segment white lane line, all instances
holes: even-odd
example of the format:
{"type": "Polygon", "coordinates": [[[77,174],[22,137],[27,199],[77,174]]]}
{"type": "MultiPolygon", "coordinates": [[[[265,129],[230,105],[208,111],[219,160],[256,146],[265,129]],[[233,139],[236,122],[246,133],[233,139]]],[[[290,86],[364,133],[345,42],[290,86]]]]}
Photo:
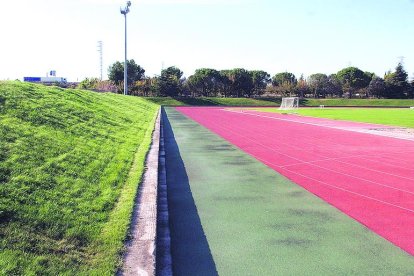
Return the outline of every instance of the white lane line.
{"type": "MultiPolygon", "coordinates": [[[[362,181],[367,182],[372,185],[375,185],[380,186],[401,192],[404,192],[409,194],[414,195],[414,192],[403,189],[402,189],[385,184],[380,183],[363,178],[353,175],[338,171],[331,169],[326,168],[322,166],[310,163],[309,165],[325,170],[329,171],[352,178],[362,181]]],[[[247,136],[234,131],[230,128],[219,125],[218,126],[241,137],[251,141],[254,144],[256,144],[275,153],[279,154],[298,161],[303,162],[301,159],[297,158],[285,153],[278,151],[271,147],[261,143],[247,136]]],[[[282,169],[290,170],[279,165],[275,165],[282,169]]]]}
{"type": "MultiPolygon", "coordinates": [[[[407,208],[391,203],[373,197],[354,192],[349,190],[335,185],[330,184],[325,182],[299,173],[288,169],[287,168],[283,168],[279,165],[273,163],[263,159],[251,153],[247,153],[252,156],[266,165],[273,169],[275,169],[269,165],[280,168],[281,170],[285,170],[300,176],[317,182],[323,185],[331,187],[336,189],[368,199],[374,201],[393,207],[412,213],[414,213],[414,210],[407,208]]],[[[233,131],[230,129],[217,124],[215,125],[230,132],[234,133],[239,136],[247,139],[263,147],[268,148],[267,146],[257,142],[249,137],[242,135],[237,132],[233,131]]],[[[293,159],[300,160],[300,159],[295,158],[288,155],[279,153],[293,159]]],[[[242,151],[245,151],[239,147],[242,151]]],[[[398,189],[397,187],[393,189],[398,189]]]]}
{"type": "MultiPolygon", "coordinates": [[[[412,213],[414,213],[414,210],[407,208],[391,203],[372,197],[355,192],[349,190],[335,185],[330,184],[325,182],[299,173],[285,168],[281,168],[281,169],[286,170],[292,173],[319,183],[323,185],[331,187],[339,190],[359,196],[368,199],[387,205],[412,213]]],[[[257,159],[266,164],[272,165],[277,167],[277,165],[260,158],[254,155],[251,156],[253,156],[257,159]]]]}
{"type": "Polygon", "coordinates": [[[398,139],[409,141],[414,141],[414,137],[401,137],[395,134],[386,133],[375,131],[349,127],[350,128],[333,126],[329,125],[306,122],[295,120],[280,118],[275,117],[271,116],[267,116],[259,114],[254,114],[244,111],[231,110],[225,109],[221,109],[222,111],[235,113],[240,114],[266,118],[275,120],[284,121],[295,123],[315,126],[328,128],[346,131],[353,132],[368,134],[398,139]]]}

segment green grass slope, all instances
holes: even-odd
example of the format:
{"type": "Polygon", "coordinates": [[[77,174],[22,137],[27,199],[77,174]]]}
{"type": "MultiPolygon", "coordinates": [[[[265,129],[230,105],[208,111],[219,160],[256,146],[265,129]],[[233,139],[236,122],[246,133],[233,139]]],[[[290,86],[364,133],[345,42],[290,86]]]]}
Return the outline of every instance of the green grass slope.
{"type": "Polygon", "coordinates": [[[112,94],[101,94],[78,90],[66,90],[58,88],[17,82],[0,82],[0,274],[10,275],[17,274],[31,275],[85,274],[106,275],[115,273],[120,261],[120,254],[127,231],[136,190],[143,171],[145,156],[150,144],[152,131],[158,106],[143,99],[112,94]]]}

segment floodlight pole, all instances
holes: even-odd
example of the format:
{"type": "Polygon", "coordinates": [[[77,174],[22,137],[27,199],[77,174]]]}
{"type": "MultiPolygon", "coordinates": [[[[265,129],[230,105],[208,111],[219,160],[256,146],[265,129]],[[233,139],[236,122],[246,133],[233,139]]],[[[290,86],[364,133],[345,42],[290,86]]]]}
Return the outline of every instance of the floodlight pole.
{"type": "Polygon", "coordinates": [[[120,11],[122,15],[123,13],[125,20],[125,51],[124,70],[124,95],[128,95],[127,86],[128,85],[127,82],[127,13],[129,12],[129,8],[131,5],[131,1],[127,1],[126,5],[124,9],[121,8],[120,11]]]}

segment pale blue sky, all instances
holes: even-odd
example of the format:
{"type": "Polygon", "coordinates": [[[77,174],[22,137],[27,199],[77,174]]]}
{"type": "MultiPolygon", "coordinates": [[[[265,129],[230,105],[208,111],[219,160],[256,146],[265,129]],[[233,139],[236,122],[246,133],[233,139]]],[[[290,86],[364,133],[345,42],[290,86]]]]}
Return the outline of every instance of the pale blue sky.
{"type": "MultiPolygon", "coordinates": [[[[293,0],[287,1],[273,0],[132,0],[131,10],[128,16],[128,58],[132,58],[146,70],[147,75],[159,74],[161,67],[177,66],[189,77],[197,68],[208,67],[218,69],[227,69],[239,67],[264,70],[273,75],[278,72],[287,71],[307,76],[313,73],[334,73],[343,68],[351,65],[383,76],[385,71],[394,69],[400,58],[404,56],[404,65],[411,79],[414,73],[414,0],[293,0]]],[[[73,81],[99,76],[99,56],[97,50],[97,40],[103,40],[104,78],[110,63],[123,60],[123,17],[118,10],[126,2],[107,0],[22,0],[18,1],[2,0],[0,4],[0,25],[1,31],[0,54],[0,79],[20,79],[24,76],[43,76],[51,69],[57,70],[57,75],[73,81]]]]}

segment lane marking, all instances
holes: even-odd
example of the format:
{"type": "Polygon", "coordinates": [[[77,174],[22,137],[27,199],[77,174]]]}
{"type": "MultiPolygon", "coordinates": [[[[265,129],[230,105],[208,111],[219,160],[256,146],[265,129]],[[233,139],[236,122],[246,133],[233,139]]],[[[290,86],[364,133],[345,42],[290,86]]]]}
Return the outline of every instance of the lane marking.
{"type": "MultiPolygon", "coordinates": [[[[338,171],[331,169],[318,165],[310,163],[308,164],[311,165],[321,169],[329,171],[349,177],[353,178],[370,183],[375,185],[382,186],[387,188],[396,190],[402,192],[408,193],[414,195],[414,192],[403,189],[402,189],[385,184],[379,183],[375,181],[370,180],[353,175],[338,171]]],[[[235,134],[246,139],[247,139],[260,146],[274,152],[288,157],[292,159],[306,163],[306,162],[299,159],[288,154],[286,154],[276,150],[273,148],[264,144],[258,142],[247,136],[238,133],[229,128],[223,127],[222,128],[235,134]]],[[[285,166],[277,165],[280,168],[285,169],[285,166]]],[[[219,125],[215,124],[219,127],[221,126],[219,125]]]]}
{"type": "MultiPolygon", "coordinates": [[[[264,163],[270,164],[281,169],[281,170],[285,170],[308,179],[315,181],[324,185],[356,195],[365,198],[385,204],[394,207],[407,211],[414,213],[414,210],[407,208],[379,199],[352,191],[335,185],[329,184],[323,181],[316,179],[312,177],[301,174],[286,168],[282,168],[281,166],[265,160],[252,153],[247,153],[264,163]]],[[[216,127],[218,127],[228,131],[236,134],[236,135],[249,140],[256,144],[261,146],[265,148],[268,148],[274,151],[273,149],[254,140],[253,139],[238,133],[228,128],[222,126],[216,123],[216,127]]],[[[392,189],[398,190],[402,192],[406,192],[413,195],[413,192],[408,191],[400,189],[383,184],[367,180],[366,181],[371,182],[380,186],[383,186],[392,189]]],[[[287,155],[288,154],[278,153],[293,159],[300,160],[300,159],[287,155]]],[[[325,169],[321,166],[316,166],[325,169]]],[[[338,174],[342,174],[339,171],[338,174]]],[[[246,151],[241,148],[241,150],[246,151]]],[[[359,180],[363,180],[365,179],[361,179],[359,180]]],[[[349,175],[352,177],[354,176],[349,175]]]]}
{"type": "MultiPolygon", "coordinates": [[[[412,209],[407,208],[391,203],[385,201],[369,196],[352,191],[338,186],[327,183],[309,176],[304,175],[300,173],[284,168],[281,169],[286,170],[292,173],[308,179],[312,180],[321,184],[327,186],[343,191],[349,193],[381,203],[387,205],[398,208],[402,210],[407,211],[414,214],[414,210],[412,209]]],[[[257,159],[266,164],[273,165],[268,167],[275,169],[271,166],[275,166],[278,167],[278,165],[272,163],[252,154],[250,155],[254,156],[257,159]]],[[[313,193],[315,192],[310,192],[313,193]]]]}
{"type": "MultiPolygon", "coordinates": [[[[320,159],[311,161],[304,161],[300,159],[298,160],[302,161],[297,163],[286,165],[283,167],[287,167],[304,164],[309,164],[327,161],[336,161],[340,163],[355,167],[361,168],[378,173],[385,174],[390,176],[414,181],[414,178],[412,178],[395,174],[387,172],[366,167],[362,165],[358,165],[344,161],[338,160],[340,158],[330,158],[324,155],[320,154],[315,154],[318,156],[324,159],[320,159]]],[[[312,151],[306,148],[306,149],[278,140],[278,144],[282,144],[291,148],[292,148],[303,151],[312,152],[312,151]]],[[[258,132],[254,132],[254,133],[263,137],[268,138],[268,136],[264,134],[258,132]]],[[[341,157],[341,159],[349,158],[350,156],[346,157],[341,157]]],[[[414,169],[404,168],[405,169],[414,171],[414,169]]],[[[277,132],[271,131],[269,132],[277,134],[277,132]]],[[[403,153],[407,153],[407,151],[403,151],[405,152],[400,152],[403,153]]],[[[244,133],[245,132],[247,131],[243,129],[244,133]]],[[[363,156],[367,156],[365,155],[360,155],[363,156]]],[[[252,131],[249,132],[252,133],[252,131]]],[[[314,146],[314,144],[311,145],[314,146]]],[[[280,147],[277,148],[280,149],[280,147]]],[[[402,167],[397,167],[400,168],[402,167]]]]}
{"type": "MultiPolygon", "coordinates": [[[[301,124],[316,126],[334,129],[340,130],[360,133],[369,134],[385,137],[394,138],[409,141],[414,141],[414,137],[412,138],[413,137],[405,138],[407,137],[402,137],[388,133],[384,133],[370,130],[372,131],[362,129],[352,128],[340,127],[322,124],[313,123],[309,122],[305,122],[296,120],[291,120],[283,118],[280,118],[258,114],[253,114],[245,111],[241,111],[224,109],[219,109],[225,112],[230,112],[239,114],[246,115],[261,117],[275,120],[286,121],[301,124]]],[[[386,125],[382,127],[386,128],[386,125]]],[[[309,117],[312,118],[314,117],[309,117]]]]}

